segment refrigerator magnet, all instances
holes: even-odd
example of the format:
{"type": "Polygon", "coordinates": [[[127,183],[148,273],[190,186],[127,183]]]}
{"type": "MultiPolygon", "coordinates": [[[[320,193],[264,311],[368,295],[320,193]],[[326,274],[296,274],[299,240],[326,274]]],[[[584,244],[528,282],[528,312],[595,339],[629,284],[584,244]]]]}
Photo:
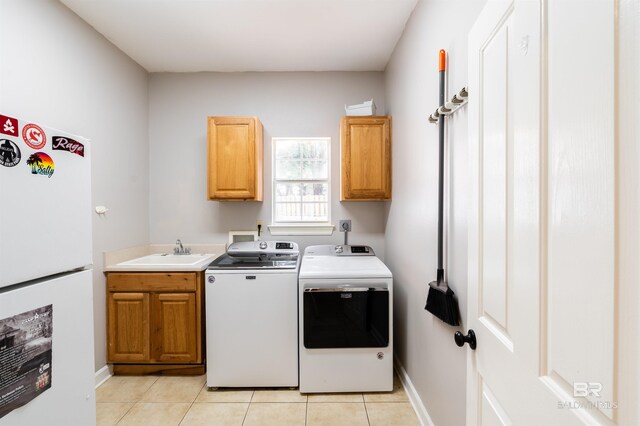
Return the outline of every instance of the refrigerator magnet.
{"type": "Polygon", "coordinates": [[[43,152],[37,152],[31,155],[30,155],[26,162],[27,165],[31,167],[32,173],[33,174],[46,176],[50,178],[54,174],[55,167],[53,159],[47,154],[43,152]]]}
{"type": "Polygon", "coordinates": [[[7,167],[13,167],[19,163],[21,159],[21,151],[16,143],[9,139],[0,139],[0,165],[7,167]]]}

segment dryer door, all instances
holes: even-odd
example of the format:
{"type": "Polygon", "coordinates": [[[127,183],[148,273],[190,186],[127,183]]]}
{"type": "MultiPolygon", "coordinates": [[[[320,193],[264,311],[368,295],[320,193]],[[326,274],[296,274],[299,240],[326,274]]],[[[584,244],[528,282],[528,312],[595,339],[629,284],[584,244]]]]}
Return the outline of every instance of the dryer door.
{"type": "Polygon", "coordinates": [[[355,287],[342,287],[338,288],[305,288],[303,296],[304,346],[309,349],[328,348],[352,348],[385,347],[389,346],[389,291],[385,288],[355,287]]]}

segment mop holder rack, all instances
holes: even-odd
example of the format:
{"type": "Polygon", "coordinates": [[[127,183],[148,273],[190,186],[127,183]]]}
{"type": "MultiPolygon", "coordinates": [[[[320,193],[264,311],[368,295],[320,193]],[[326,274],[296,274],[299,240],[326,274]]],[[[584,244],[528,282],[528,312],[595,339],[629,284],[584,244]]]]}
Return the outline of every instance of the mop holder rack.
{"type": "Polygon", "coordinates": [[[453,95],[450,101],[445,103],[445,105],[438,107],[428,118],[429,123],[437,124],[439,120],[440,116],[445,116],[453,114],[455,111],[468,102],[468,90],[465,85],[460,91],[453,95]]]}

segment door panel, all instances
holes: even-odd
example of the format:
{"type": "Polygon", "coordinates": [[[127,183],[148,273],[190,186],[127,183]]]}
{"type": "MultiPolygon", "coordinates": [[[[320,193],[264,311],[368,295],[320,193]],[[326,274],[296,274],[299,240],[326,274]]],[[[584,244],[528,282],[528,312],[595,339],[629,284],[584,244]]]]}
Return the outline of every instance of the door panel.
{"type": "Polygon", "coordinates": [[[391,195],[391,145],[390,128],[391,122],[389,117],[377,117],[342,117],[341,124],[341,200],[372,200],[389,199],[391,195]]]}
{"type": "Polygon", "coordinates": [[[206,291],[206,310],[207,380],[208,386],[228,387],[249,386],[298,386],[298,332],[297,275],[289,273],[235,273],[224,271],[207,276],[206,291]]]}
{"type": "Polygon", "coordinates": [[[138,362],[149,361],[150,357],[149,348],[149,320],[150,310],[148,293],[108,293],[108,362],[138,362]]]}
{"type": "MultiPolygon", "coordinates": [[[[612,54],[606,54],[614,44],[614,31],[584,31],[596,22],[614,22],[612,1],[585,1],[588,13],[575,14],[576,7],[569,2],[549,2],[549,28],[548,77],[548,163],[546,169],[548,176],[547,199],[547,290],[543,305],[547,307],[548,342],[542,374],[547,375],[569,394],[573,394],[573,383],[588,382],[602,384],[599,400],[614,401],[614,300],[616,280],[615,219],[615,195],[616,191],[614,155],[615,149],[613,110],[614,106],[614,71],[612,54]],[[571,55],[564,46],[568,43],[574,44],[574,34],[580,34],[581,41],[571,48],[571,55]],[[569,105],[563,98],[565,93],[576,93],[569,105]],[[584,82],[593,82],[586,91],[584,82]]],[[[598,410],[607,416],[611,416],[611,410],[598,410]]],[[[594,403],[594,395],[588,397],[594,403]]]]}
{"type": "Polygon", "coordinates": [[[385,162],[384,159],[384,151],[382,143],[385,137],[382,126],[366,125],[352,125],[348,128],[350,137],[348,141],[351,158],[351,188],[354,192],[372,190],[379,190],[383,184],[383,173],[372,173],[372,171],[384,171],[385,162]]]}
{"type": "Polygon", "coordinates": [[[509,130],[508,98],[509,90],[509,51],[508,47],[510,27],[512,23],[512,10],[510,8],[497,28],[486,42],[480,53],[481,73],[480,90],[482,94],[482,107],[481,138],[483,163],[481,188],[482,194],[482,279],[480,283],[482,287],[481,310],[483,319],[492,325],[491,329],[495,331],[512,346],[507,332],[508,306],[508,284],[509,216],[509,193],[511,161],[509,146],[512,142],[509,130]]]}
{"type": "Polygon", "coordinates": [[[619,393],[617,374],[616,305],[618,254],[615,243],[619,232],[616,217],[615,112],[614,0],[576,2],[517,0],[513,2],[489,1],[469,35],[469,144],[472,180],[469,227],[469,283],[468,328],[475,329],[479,347],[468,357],[468,424],[616,424],[619,393]]]}
{"type": "Polygon", "coordinates": [[[303,343],[305,348],[358,348],[389,347],[389,290],[378,290],[366,288],[353,288],[351,292],[344,288],[328,289],[305,289],[303,296],[303,343]]]}
{"type": "Polygon", "coordinates": [[[250,138],[249,125],[219,125],[216,129],[216,138],[217,142],[215,152],[217,168],[215,174],[218,185],[218,190],[225,191],[249,191],[249,186],[253,181],[253,171],[250,167],[249,160],[252,156],[252,150],[253,146],[250,138]]]}
{"type": "Polygon", "coordinates": [[[257,117],[208,117],[208,193],[209,199],[225,200],[244,199],[262,201],[262,183],[263,141],[262,126],[257,117]]]}
{"type": "Polygon", "coordinates": [[[195,293],[160,293],[153,295],[153,308],[156,327],[154,341],[154,360],[161,362],[197,362],[196,341],[197,337],[196,330],[196,300],[195,293]]]}
{"type": "Polygon", "coordinates": [[[483,382],[482,391],[481,418],[482,423],[480,424],[487,426],[503,426],[512,425],[512,423],[504,409],[488,387],[483,382]]]}

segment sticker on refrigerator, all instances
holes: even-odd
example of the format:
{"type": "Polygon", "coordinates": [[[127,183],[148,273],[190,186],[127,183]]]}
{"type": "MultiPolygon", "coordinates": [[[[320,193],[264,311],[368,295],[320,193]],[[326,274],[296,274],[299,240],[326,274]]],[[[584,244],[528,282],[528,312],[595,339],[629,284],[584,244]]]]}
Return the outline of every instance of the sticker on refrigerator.
{"type": "Polygon", "coordinates": [[[52,136],[52,150],[63,150],[84,157],[84,145],[70,138],[65,137],[61,136],[52,136]]]}
{"type": "Polygon", "coordinates": [[[12,136],[17,137],[19,136],[18,129],[18,120],[14,118],[3,115],[0,115],[0,133],[12,136]]]}
{"type": "Polygon", "coordinates": [[[32,400],[51,387],[52,357],[53,309],[52,305],[48,305],[0,320],[0,363],[2,374],[0,374],[0,419],[17,408],[27,404],[32,400]]]}
{"type": "Polygon", "coordinates": [[[41,149],[45,146],[46,142],[46,135],[42,128],[37,125],[33,124],[28,124],[23,127],[22,131],[22,135],[23,139],[27,145],[33,149],[41,149]]]}
{"type": "Polygon", "coordinates": [[[0,165],[7,167],[13,167],[19,163],[21,159],[21,152],[19,148],[12,140],[6,139],[0,139],[0,165]]]}
{"type": "Polygon", "coordinates": [[[31,167],[31,173],[34,174],[48,176],[49,178],[53,175],[55,168],[54,162],[51,157],[47,154],[43,152],[38,152],[29,156],[25,164],[31,167]]]}

